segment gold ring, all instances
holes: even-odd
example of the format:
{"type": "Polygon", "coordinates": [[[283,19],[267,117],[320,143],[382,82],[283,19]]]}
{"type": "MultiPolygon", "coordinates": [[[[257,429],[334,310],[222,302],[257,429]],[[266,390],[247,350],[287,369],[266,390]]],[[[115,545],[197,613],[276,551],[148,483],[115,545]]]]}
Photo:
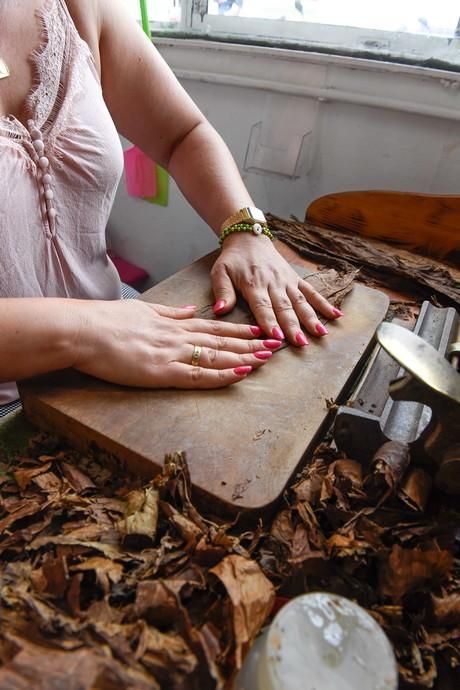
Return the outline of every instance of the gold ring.
{"type": "Polygon", "coordinates": [[[202,347],[198,345],[194,345],[192,354],[191,363],[192,366],[199,366],[199,363],[201,355],[202,347]]]}

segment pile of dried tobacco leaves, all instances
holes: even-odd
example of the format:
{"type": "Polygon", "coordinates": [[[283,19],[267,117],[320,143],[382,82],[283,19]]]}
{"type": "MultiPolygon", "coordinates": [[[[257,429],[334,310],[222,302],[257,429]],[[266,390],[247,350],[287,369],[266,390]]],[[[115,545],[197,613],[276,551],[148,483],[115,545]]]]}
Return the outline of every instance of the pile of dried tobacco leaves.
{"type": "Polygon", "coordinates": [[[460,688],[460,510],[458,501],[436,492],[429,472],[411,466],[405,445],[386,444],[366,469],[324,444],[318,448],[312,462],[286,494],[285,501],[271,523],[244,530],[237,525],[219,525],[200,514],[192,503],[186,460],[179,454],[167,457],[163,474],[149,483],[127,477],[103,454],[86,456],[63,447],[56,439],[43,435],[32,441],[28,454],[3,467],[0,476],[0,689],[5,690],[127,690],[231,688],[230,678],[269,614],[287,598],[316,588],[350,596],[371,612],[393,642],[400,667],[401,687],[452,690],[460,688]]]}

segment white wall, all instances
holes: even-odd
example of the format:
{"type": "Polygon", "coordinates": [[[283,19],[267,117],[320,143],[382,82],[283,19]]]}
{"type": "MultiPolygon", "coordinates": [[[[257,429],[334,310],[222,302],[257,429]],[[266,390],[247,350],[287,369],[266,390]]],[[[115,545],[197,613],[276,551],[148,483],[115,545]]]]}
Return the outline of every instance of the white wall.
{"type": "MultiPolygon", "coordinates": [[[[458,195],[460,175],[460,74],[282,50],[213,44],[200,41],[174,41],[164,39],[158,47],[186,89],[226,141],[236,160],[251,194],[260,208],[284,217],[293,214],[302,219],[308,202],[324,194],[354,189],[387,189],[458,195]]],[[[169,206],[165,208],[128,197],[122,180],[109,224],[109,242],[118,254],[146,269],[155,283],[217,246],[215,236],[183,198],[171,179],[169,206]]]]}

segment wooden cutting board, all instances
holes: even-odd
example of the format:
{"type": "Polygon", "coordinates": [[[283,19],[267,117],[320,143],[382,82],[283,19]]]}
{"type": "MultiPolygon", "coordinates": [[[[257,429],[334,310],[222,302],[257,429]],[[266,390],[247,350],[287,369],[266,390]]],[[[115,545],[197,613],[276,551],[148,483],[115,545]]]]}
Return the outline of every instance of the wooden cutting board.
{"type": "MultiPolygon", "coordinates": [[[[381,292],[356,283],[341,307],[347,316],[328,325],[330,335],[320,339],[312,338],[310,347],[301,348],[287,347],[275,353],[269,363],[238,384],[216,391],[191,391],[131,389],[103,382],[74,371],[58,372],[23,382],[20,387],[25,413],[34,424],[70,439],[77,447],[85,449],[93,443],[111,453],[134,472],[148,477],[159,473],[166,453],[185,450],[196,498],[222,517],[250,511],[259,515],[268,511],[279,499],[289,480],[317,441],[329,418],[330,401],[343,402],[355,370],[364,362],[376,329],[385,316],[389,298],[381,292]]],[[[182,304],[212,305],[208,272],[215,257],[210,255],[191,265],[145,293],[141,299],[178,306],[182,304]]],[[[243,309],[236,309],[228,319],[252,323],[243,309]]]]}

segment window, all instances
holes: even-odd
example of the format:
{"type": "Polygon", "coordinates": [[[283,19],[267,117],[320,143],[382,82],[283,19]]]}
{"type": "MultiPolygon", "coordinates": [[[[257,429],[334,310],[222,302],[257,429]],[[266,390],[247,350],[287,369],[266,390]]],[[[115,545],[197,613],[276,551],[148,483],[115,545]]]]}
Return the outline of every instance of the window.
{"type": "MultiPolygon", "coordinates": [[[[460,71],[460,2],[455,0],[385,0],[381,3],[370,0],[143,0],[148,12],[151,29],[155,35],[180,34],[190,37],[300,48],[312,51],[377,58],[460,71]]],[[[124,0],[130,4],[135,15],[140,18],[139,0],[124,0]]]]}

